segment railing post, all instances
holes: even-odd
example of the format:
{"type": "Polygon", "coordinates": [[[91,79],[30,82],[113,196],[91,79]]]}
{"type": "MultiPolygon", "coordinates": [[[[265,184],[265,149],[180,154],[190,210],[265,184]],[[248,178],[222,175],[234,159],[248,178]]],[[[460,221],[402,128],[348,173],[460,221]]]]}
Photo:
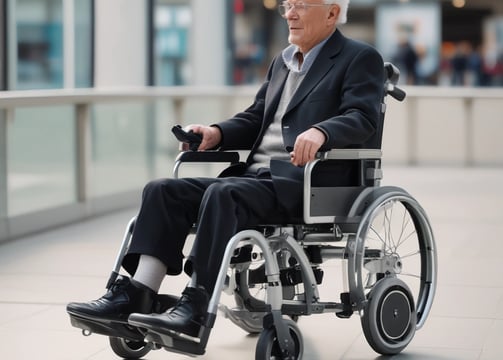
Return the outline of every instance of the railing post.
{"type": "Polygon", "coordinates": [[[184,98],[180,97],[175,97],[173,98],[174,118],[174,124],[178,124],[183,126],[183,114],[184,102],[184,98]]]}
{"type": "Polygon", "coordinates": [[[75,5],[74,0],[63,0],[63,46],[64,51],[63,64],[63,84],[64,88],[75,88],[75,5]]]}
{"type": "Polygon", "coordinates": [[[473,166],[475,161],[474,151],[475,149],[474,138],[474,134],[475,126],[474,122],[473,103],[474,103],[473,98],[469,97],[465,97],[463,102],[465,117],[465,132],[466,136],[465,143],[466,148],[465,157],[465,166],[473,166]]]}
{"type": "Polygon", "coordinates": [[[407,161],[408,165],[418,165],[418,147],[417,140],[418,120],[417,107],[418,97],[407,97],[408,109],[408,118],[407,137],[408,141],[407,154],[407,161]]]}
{"type": "Polygon", "coordinates": [[[76,104],[75,109],[76,133],[76,170],[77,192],[77,202],[85,202],[88,198],[89,187],[90,151],[90,125],[89,127],[90,119],[90,105],[88,104],[76,104]]]}
{"type": "Polygon", "coordinates": [[[144,104],[146,116],[145,120],[146,132],[146,162],[148,178],[151,179],[155,177],[156,173],[156,154],[158,143],[156,132],[156,101],[148,101],[144,104]]]}
{"type": "Polygon", "coordinates": [[[0,219],[7,217],[8,202],[7,179],[7,161],[8,153],[7,149],[8,127],[8,119],[7,109],[0,109],[0,219]]]}

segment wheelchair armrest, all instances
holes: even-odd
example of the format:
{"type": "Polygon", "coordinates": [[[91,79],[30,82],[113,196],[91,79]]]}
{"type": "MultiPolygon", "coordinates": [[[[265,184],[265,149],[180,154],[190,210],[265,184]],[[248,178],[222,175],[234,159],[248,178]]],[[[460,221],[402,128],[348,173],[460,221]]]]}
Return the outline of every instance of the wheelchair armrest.
{"type": "Polygon", "coordinates": [[[222,162],[235,163],[239,162],[239,152],[215,151],[185,151],[180,153],[177,157],[175,161],[178,162],[222,162]]]}
{"type": "Polygon", "coordinates": [[[173,173],[175,178],[178,178],[178,174],[179,168],[182,163],[186,163],[188,162],[192,163],[196,162],[207,163],[225,163],[234,164],[239,162],[240,156],[238,152],[234,151],[185,151],[178,154],[177,158],[175,159],[175,163],[173,173]]]}
{"type": "Polygon", "coordinates": [[[380,159],[382,156],[382,150],[378,149],[333,149],[328,151],[324,152],[317,153],[316,158],[320,160],[348,160],[371,159],[380,159]]]}
{"type": "Polygon", "coordinates": [[[304,173],[304,207],[303,214],[304,222],[308,224],[319,223],[332,223],[339,218],[344,218],[349,211],[349,207],[360,193],[365,187],[378,185],[382,175],[382,171],[380,166],[382,154],[381,149],[333,149],[329,151],[318,153],[315,160],[310,162],[305,166],[304,173]],[[342,161],[354,161],[358,166],[358,182],[351,186],[325,185],[313,185],[313,180],[316,176],[316,170],[324,168],[324,164],[329,165],[331,161],[342,161]]]}

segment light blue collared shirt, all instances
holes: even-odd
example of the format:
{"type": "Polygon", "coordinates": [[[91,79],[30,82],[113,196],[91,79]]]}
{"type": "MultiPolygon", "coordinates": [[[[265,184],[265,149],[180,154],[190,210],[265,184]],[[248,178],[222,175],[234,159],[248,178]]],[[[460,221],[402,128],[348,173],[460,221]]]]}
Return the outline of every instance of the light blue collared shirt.
{"type": "Polygon", "coordinates": [[[292,44],[283,50],[282,55],[283,61],[290,71],[298,73],[303,74],[307,73],[320,51],[330,37],[331,35],[319,43],[310,50],[305,54],[303,54],[303,61],[299,70],[299,60],[296,54],[299,50],[298,46],[292,44]]]}

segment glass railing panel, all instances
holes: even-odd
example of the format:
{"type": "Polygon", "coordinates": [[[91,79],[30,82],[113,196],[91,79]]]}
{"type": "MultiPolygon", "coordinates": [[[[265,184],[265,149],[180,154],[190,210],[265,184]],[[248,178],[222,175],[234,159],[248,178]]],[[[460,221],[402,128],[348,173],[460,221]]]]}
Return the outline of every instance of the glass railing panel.
{"type": "Polygon", "coordinates": [[[152,113],[152,106],[139,102],[137,103],[126,103],[98,104],[93,107],[92,118],[90,124],[91,149],[90,153],[89,192],[90,197],[97,197],[142,188],[146,181],[154,176],[155,166],[154,154],[156,146],[150,139],[154,132],[153,127],[154,119],[152,113]]]}
{"type": "Polygon", "coordinates": [[[214,97],[202,97],[186,98],[185,105],[183,111],[183,120],[188,124],[207,124],[205,125],[216,123],[228,117],[225,109],[228,105],[230,101],[225,98],[216,96],[214,97]]]}
{"type": "MultiPolygon", "coordinates": [[[[228,99],[214,96],[187,98],[181,104],[177,104],[181,107],[177,109],[175,103],[170,99],[156,101],[156,139],[158,146],[158,150],[156,159],[157,169],[156,173],[158,177],[171,177],[173,174],[174,161],[179,152],[179,144],[171,131],[171,127],[176,124],[180,124],[184,127],[191,124],[198,124],[209,125],[225,119],[230,116],[225,111],[229,103],[228,99]]],[[[206,176],[213,177],[219,174],[229,164],[209,163],[197,163],[193,164],[184,164],[180,170],[179,177],[196,176],[206,176]]]]}
{"type": "Polygon", "coordinates": [[[8,124],[9,128],[7,142],[7,161],[8,215],[13,216],[76,202],[76,188],[75,167],[76,151],[74,111],[72,106],[59,106],[57,107],[41,107],[19,108],[15,110],[14,121],[8,124]]]}
{"type": "Polygon", "coordinates": [[[167,177],[171,177],[173,172],[174,163],[175,159],[179,152],[179,143],[172,133],[171,128],[177,124],[177,113],[174,102],[170,99],[155,100],[154,109],[155,118],[152,142],[155,146],[155,178],[167,177]]]}

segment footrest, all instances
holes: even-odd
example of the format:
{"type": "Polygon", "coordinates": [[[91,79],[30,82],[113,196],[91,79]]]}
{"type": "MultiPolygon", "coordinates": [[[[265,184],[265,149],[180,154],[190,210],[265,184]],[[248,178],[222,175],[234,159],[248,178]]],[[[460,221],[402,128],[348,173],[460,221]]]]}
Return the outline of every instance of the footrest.
{"type": "Polygon", "coordinates": [[[71,325],[84,331],[87,331],[89,335],[93,333],[113,337],[117,337],[137,341],[144,341],[144,335],[136,328],[130,325],[126,322],[122,322],[99,319],[84,318],[73,314],[69,314],[70,316],[71,325]]]}
{"type": "MultiPolygon", "coordinates": [[[[194,338],[181,334],[167,330],[166,332],[159,332],[149,329],[143,329],[144,333],[144,340],[161,346],[168,351],[177,353],[195,355],[203,355],[205,352],[206,341],[203,341],[199,338],[194,338]]],[[[209,331],[208,328],[202,331],[209,331]]]]}

